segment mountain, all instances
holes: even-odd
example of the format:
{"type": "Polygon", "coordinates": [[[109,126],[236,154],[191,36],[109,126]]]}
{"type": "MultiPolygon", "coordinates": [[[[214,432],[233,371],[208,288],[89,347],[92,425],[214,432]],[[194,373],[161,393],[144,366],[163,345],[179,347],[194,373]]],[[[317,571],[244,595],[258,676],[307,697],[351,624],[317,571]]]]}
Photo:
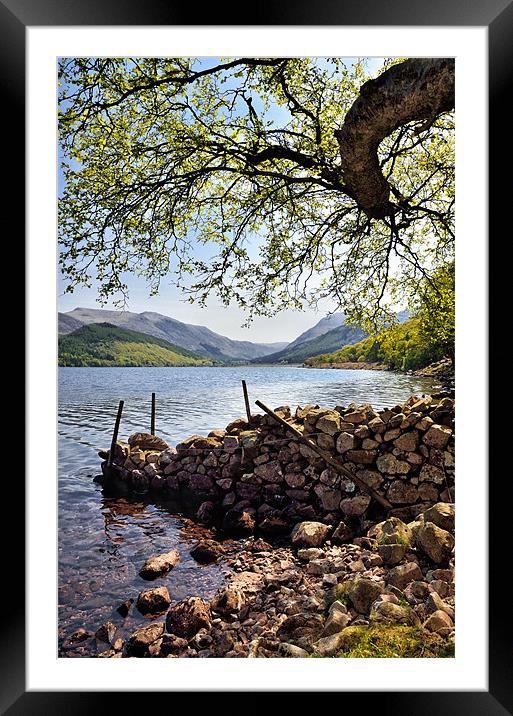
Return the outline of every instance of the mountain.
{"type": "Polygon", "coordinates": [[[288,349],[311,340],[343,325],[346,317],[344,313],[336,313],[331,315],[330,315],[323,318],[311,328],[305,331],[287,346],[288,349]]]}
{"type": "Polygon", "coordinates": [[[185,323],[159,313],[152,312],[134,313],[133,312],[83,308],[77,308],[69,312],[59,315],[59,333],[69,333],[70,319],[82,325],[106,322],[118,327],[136,331],[168,341],[173,344],[193,351],[198,354],[221,362],[245,362],[283,349],[288,343],[253,343],[249,341],[236,341],[216,333],[205,327],[185,323]]]}
{"type": "Polygon", "coordinates": [[[163,340],[146,334],[117,327],[108,323],[84,325],[72,332],[59,337],[59,366],[186,366],[211,365],[212,362],[199,355],[163,340]]]}
{"type": "Polygon", "coordinates": [[[84,325],[82,322],[71,316],[63,313],[58,313],[58,334],[67,334],[72,332],[84,325]]]}
{"type": "Polygon", "coordinates": [[[307,341],[295,345],[291,344],[282,350],[265,357],[256,359],[251,362],[256,363],[301,363],[313,356],[334,351],[348,344],[351,344],[364,339],[366,334],[360,329],[349,325],[342,325],[307,341]]]}

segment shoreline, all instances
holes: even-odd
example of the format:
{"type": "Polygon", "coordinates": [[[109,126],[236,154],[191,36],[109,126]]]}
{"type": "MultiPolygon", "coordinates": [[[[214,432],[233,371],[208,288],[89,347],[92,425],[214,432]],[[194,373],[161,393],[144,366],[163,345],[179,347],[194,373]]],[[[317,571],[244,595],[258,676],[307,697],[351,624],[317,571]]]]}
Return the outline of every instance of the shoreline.
{"type": "MultiPolygon", "coordinates": [[[[197,562],[225,567],[226,583],[209,601],[193,595],[173,602],[173,568],[181,558],[176,550],[137,559],[139,575],[150,582],[141,592],[129,594],[121,606],[112,605],[113,618],[92,633],[80,628],[63,640],[62,656],[174,658],[261,658],[418,656],[439,658],[453,655],[454,623],[454,506],[453,502],[454,456],[454,400],[441,396],[410,397],[404,404],[376,412],[368,405],[324,409],[311,405],[294,412],[284,406],[269,414],[234,421],[224,430],[213,431],[206,437],[195,435],[171,449],[159,436],[135,432],[126,443],[116,443],[112,468],[102,463],[104,489],[115,488],[119,481],[128,490],[176,495],[182,502],[193,497],[198,506],[195,521],[205,526],[190,554],[197,562]],[[303,429],[309,447],[287,435],[291,423],[303,429]],[[129,613],[146,623],[130,632],[122,624],[129,613]]],[[[110,452],[100,450],[100,457],[107,461],[110,452]]]]}

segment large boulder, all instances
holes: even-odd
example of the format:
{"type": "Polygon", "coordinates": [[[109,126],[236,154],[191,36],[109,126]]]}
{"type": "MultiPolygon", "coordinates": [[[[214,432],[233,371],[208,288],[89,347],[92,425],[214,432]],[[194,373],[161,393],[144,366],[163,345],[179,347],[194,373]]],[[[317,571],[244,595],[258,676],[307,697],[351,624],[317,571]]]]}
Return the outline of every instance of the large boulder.
{"type": "Polygon", "coordinates": [[[195,597],[191,597],[170,607],[166,619],[166,628],[168,632],[179,637],[187,638],[191,638],[201,629],[210,629],[211,625],[211,614],[210,605],[202,599],[195,597]]]}
{"type": "Polygon", "coordinates": [[[374,605],[370,617],[371,624],[384,623],[404,624],[410,626],[420,626],[420,619],[412,608],[408,606],[404,606],[387,601],[382,601],[374,605]]]}
{"type": "Polygon", "coordinates": [[[141,450],[148,450],[160,452],[166,450],[170,447],[166,441],[159,437],[148,433],[136,432],[129,437],[128,442],[131,448],[138,448],[141,450]]]}
{"type": "Polygon", "coordinates": [[[169,552],[153,556],[147,559],[138,574],[144,579],[151,580],[163,575],[173,568],[179,562],[180,558],[178,551],[173,549],[169,552]]]}
{"type": "Polygon", "coordinates": [[[363,577],[355,577],[348,582],[347,589],[347,595],[351,601],[356,611],[362,614],[368,614],[373,603],[384,591],[384,583],[380,581],[376,581],[363,577]]]}
{"type": "Polygon", "coordinates": [[[423,581],[423,574],[416,562],[408,562],[393,568],[388,572],[386,579],[387,583],[403,591],[409,583],[413,581],[423,581]]]}
{"type": "Polygon", "coordinates": [[[427,522],[418,530],[416,538],[417,544],[428,557],[434,562],[438,564],[445,563],[450,559],[454,545],[454,538],[449,532],[437,526],[432,522],[427,522]]]}
{"type": "Polygon", "coordinates": [[[455,504],[439,502],[431,507],[423,513],[425,522],[431,522],[443,529],[451,532],[454,531],[455,523],[455,504]]]}
{"type": "Polygon", "coordinates": [[[211,602],[211,607],[212,611],[222,615],[233,614],[239,614],[246,602],[244,594],[242,591],[234,587],[227,587],[220,590],[214,597],[211,602]]]}
{"type": "Polygon", "coordinates": [[[166,587],[162,586],[145,590],[139,594],[136,605],[139,611],[143,614],[158,614],[166,610],[171,603],[170,595],[166,587]]]}
{"type": "Polygon", "coordinates": [[[218,543],[212,540],[202,540],[194,546],[190,552],[191,556],[200,564],[209,564],[215,562],[224,552],[224,548],[218,543]]]}
{"type": "Polygon", "coordinates": [[[124,650],[125,656],[142,657],[146,655],[150,646],[159,639],[161,638],[164,632],[164,622],[157,622],[141,628],[134,632],[125,643],[124,650]]]}
{"type": "Polygon", "coordinates": [[[291,537],[292,544],[298,547],[319,547],[326,539],[331,529],[329,526],[322,523],[310,521],[306,521],[298,524],[292,529],[291,537]]]}

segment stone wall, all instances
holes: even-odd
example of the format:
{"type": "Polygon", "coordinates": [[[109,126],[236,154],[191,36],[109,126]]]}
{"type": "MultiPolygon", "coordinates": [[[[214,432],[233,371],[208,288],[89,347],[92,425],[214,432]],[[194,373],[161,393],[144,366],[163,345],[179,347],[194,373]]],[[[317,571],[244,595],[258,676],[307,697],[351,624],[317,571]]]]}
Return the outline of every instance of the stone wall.
{"type": "MultiPolygon", "coordinates": [[[[267,533],[289,532],[300,521],[317,520],[334,525],[344,521],[350,534],[364,531],[383,509],[345,474],[326,464],[316,452],[292,436],[269,415],[254,415],[250,423],[243,419],[235,420],[223,430],[214,430],[207,436],[194,435],[172,448],[159,437],[138,432],[130,437],[127,444],[118,442],[110,469],[104,461],[102,468],[105,479],[123,482],[136,491],[155,491],[196,506],[198,520],[219,524],[227,532],[252,533],[256,528],[267,533]]],[[[439,501],[450,502],[454,500],[454,400],[445,394],[433,396],[413,396],[401,405],[377,411],[369,405],[337,406],[334,410],[312,405],[297,408],[293,414],[287,405],[274,411],[342,463],[354,475],[393,504],[391,514],[407,521],[439,501]]],[[[108,452],[100,451],[100,456],[108,460],[108,452]]]]}

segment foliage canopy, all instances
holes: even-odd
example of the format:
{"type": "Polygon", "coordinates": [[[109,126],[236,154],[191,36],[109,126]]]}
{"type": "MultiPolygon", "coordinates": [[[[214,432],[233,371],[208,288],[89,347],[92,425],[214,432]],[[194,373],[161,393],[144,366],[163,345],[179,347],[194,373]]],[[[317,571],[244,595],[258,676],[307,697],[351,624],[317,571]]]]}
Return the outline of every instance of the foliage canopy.
{"type": "Polygon", "coordinates": [[[325,297],[368,331],[393,318],[387,302],[400,299],[402,307],[418,292],[419,280],[453,258],[454,167],[453,158],[453,113],[443,111],[428,122],[412,121],[395,129],[377,148],[380,167],[400,205],[397,215],[370,218],[345,188],[336,135],[368,76],[363,61],[345,64],[340,58],[247,58],[211,60],[192,58],[66,58],[61,60],[59,122],[65,184],[60,204],[61,265],[69,290],[98,281],[100,300],[115,298],[122,303],[127,297],[126,275],[131,271],[146,278],[152,293],[158,293],[160,282],[171,273],[192,300],[203,302],[214,293],[227,305],[234,300],[251,315],[271,315],[284,307],[298,308],[325,297]]]}

